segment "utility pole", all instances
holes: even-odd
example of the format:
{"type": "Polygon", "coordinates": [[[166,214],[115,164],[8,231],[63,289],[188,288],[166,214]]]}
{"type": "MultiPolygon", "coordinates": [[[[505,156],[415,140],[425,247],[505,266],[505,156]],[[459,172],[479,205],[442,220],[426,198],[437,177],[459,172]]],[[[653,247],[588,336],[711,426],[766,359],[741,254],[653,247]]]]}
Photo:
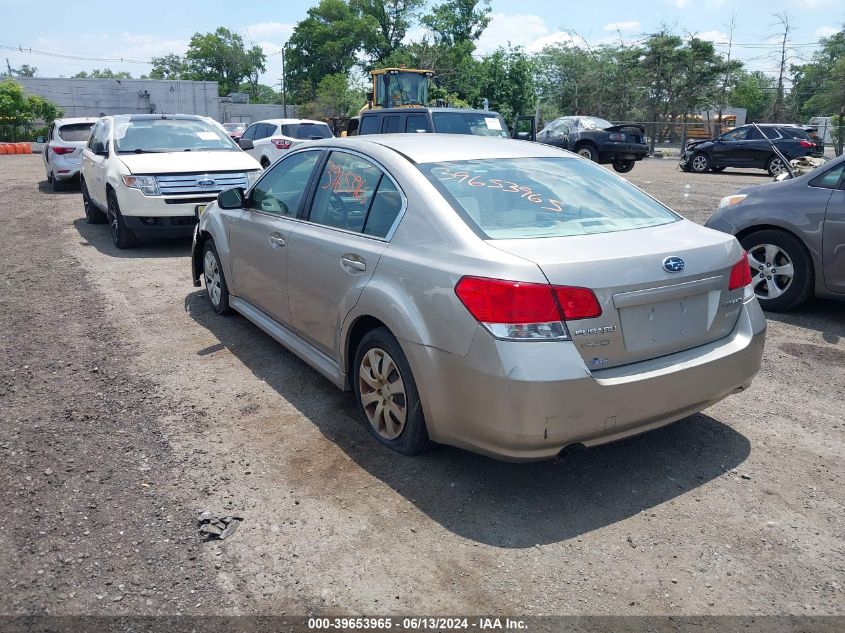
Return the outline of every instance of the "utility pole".
{"type": "Polygon", "coordinates": [[[282,62],[282,75],[281,79],[282,95],[282,101],[284,117],[287,118],[286,93],[286,84],[285,61],[285,50],[287,43],[285,43],[282,48],[281,52],[282,62]]]}

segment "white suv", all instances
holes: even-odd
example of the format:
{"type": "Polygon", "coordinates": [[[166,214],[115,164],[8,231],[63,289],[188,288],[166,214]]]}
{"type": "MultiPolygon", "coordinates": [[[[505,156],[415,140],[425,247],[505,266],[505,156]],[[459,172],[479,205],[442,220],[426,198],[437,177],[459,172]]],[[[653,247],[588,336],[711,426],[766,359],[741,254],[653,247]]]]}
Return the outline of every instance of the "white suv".
{"type": "Polygon", "coordinates": [[[325,122],[303,119],[272,119],[255,122],[248,127],[238,141],[240,147],[260,162],[261,166],[265,169],[295,146],[308,141],[334,137],[331,130],[325,122]]]}
{"type": "Polygon", "coordinates": [[[133,247],[144,239],[162,237],[188,237],[206,205],[225,189],[250,186],[262,172],[256,160],[240,150],[222,126],[208,118],[194,115],[135,114],[103,117],[97,120],[88,143],[83,151],[81,185],[86,218],[89,223],[109,222],[114,243],[119,248],[133,247]]]}
{"type": "Polygon", "coordinates": [[[47,180],[51,184],[54,191],[59,191],[63,189],[65,184],[79,176],[81,165],[83,147],[88,143],[92,127],[97,122],[97,118],[68,118],[64,119],[56,119],[50,127],[46,142],[42,154],[47,180]]]}

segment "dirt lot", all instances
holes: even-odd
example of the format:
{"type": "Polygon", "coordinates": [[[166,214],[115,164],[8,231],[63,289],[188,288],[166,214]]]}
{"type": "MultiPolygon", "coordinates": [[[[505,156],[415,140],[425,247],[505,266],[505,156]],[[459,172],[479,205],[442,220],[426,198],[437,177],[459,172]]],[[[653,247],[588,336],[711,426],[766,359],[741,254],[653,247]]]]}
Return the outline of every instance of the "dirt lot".
{"type": "MultiPolygon", "coordinates": [[[[444,447],[419,458],[401,457],[377,446],[353,415],[353,401],[242,318],[217,316],[189,279],[189,243],[151,245],[127,252],[113,249],[106,227],[84,224],[79,192],[48,192],[38,155],[2,157],[0,235],[5,270],[0,295],[0,475],[5,503],[0,518],[0,614],[234,613],[515,614],[845,614],[845,396],[845,304],[817,301],[788,316],[771,315],[764,366],[752,389],[663,430],[547,463],[509,465],[444,447]],[[242,513],[246,520],[230,540],[204,543],[196,531],[196,514],[202,510],[242,513]]],[[[630,179],[697,222],[705,220],[721,196],[767,177],[750,174],[692,175],[675,171],[675,161],[651,160],[635,167],[630,179]]]]}

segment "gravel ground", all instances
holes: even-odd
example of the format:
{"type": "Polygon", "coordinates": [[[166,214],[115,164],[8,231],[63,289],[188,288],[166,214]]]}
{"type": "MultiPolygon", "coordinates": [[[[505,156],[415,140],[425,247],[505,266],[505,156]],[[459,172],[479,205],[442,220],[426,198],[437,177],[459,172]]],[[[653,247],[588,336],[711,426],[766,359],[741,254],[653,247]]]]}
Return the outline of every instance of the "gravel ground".
{"type": "MultiPolygon", "coordinates": [[[[298,614],[311,613],[435,614],[845,614],[845,471],[844,464],[845,306],[818,300],[789,315],[771,315],[764,366],[751,389],[668,428],[604,447],[570,453],[564,459],[536,464],[506,464],[445,447],[418,458],[404,458],[376,445],[353,415],[353,401],[242,318],[216,316],[189,278],[189,243],[153,244],[129,251],[114,250],[105,227],[85,224],[79,192],[49,193],[37,155],[2,157],[0,235],[6,266],[0,298],[0,473],[6,505],[0,513],[0,614],[298,614]],[[246,517],[230,540],[203,542],[196,530],[196,514],[203,510],[246,517]]],[[[693,175],[675,171],[674,161],[652,159],[637,165],[628,178],[695,221],[704,221],[722,196],[767,177],[750,174],[693,175]]]]}

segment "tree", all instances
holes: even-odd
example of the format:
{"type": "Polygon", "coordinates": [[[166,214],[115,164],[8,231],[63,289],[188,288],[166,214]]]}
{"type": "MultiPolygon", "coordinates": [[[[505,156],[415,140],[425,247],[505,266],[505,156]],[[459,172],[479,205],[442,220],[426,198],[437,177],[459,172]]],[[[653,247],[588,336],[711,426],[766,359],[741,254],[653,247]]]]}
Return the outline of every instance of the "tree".
{"type": "Polygon", "coordinates": [[[221,94],[228,94],[236,91],[245,78],[255,77],[257,85],[257,74],[265,70],[266,57],[258,46],[246,51],[242,36],[224,27],[219,27],[215,32],[203,34],[197,33],[192,36],[185,59],[188,67],[188,73],[191,79],[203,81],[215,81],[219,84],[221,94]]]}
{"type": "Polygon", "coordinates": [[[388,65],[384,62],[402,47],[402,43],[417,13],[427,0],[353,0],[364,19],[369,21],[369,31],[365,36],[364,44],[367,55],[373,63],[383,67],[388,65]]]}
{"type": "Polygon", "coordinates": [[[238,91],[249,94],[250,102],[260,104],[281,104],[281,96],[279,92],[272,87],[262,84],[253,85],[252,83],[243,83],[239,86],[238,91]]]}
{"type": "Polygon", "coordinates": [[[432,8],[430,13],[421,19],[421,23],[433,32],[435,43],[450,45],[470,43],[474,45],[491,21],[491,12],[489,0],[446,0],[432,8]]]}
{"type": "Polygon", "coordinates": [[[345,0],[320,0],[318,5],[309,9],[306,18],[296,25],[288,42],[286,57],[287,66],[286,77],[287,83],[292,86],[295,98],[301,102],[312,101],[316,96],[317,85],[324,76],[339,74],[347,75],[357,62],[356,56],[365,41],[368,29],[372,24],[363,19],[359,6],[351,4],[345,0]]]}
{"type": "Polygon", "coordinates": [[[3,129],[4,135],[12,140],[16,139],[18,127],[30,127],[36,120],[40,120],[48,124],[62,115],[62,111],[53,103],[36,95],[25,95],[21,86],[10,78],[0,82],[0,118],[9,128],[8,132],[3,129]]]}
{"type": "Polygon", "coordinates": [[[360,91],[352,88],[348,77],[340,72],[323,78],[319,83],[316,90],[316,99],[302,107],[305,115],[314,118],[324,118],[350,116],[359,108],[363,100],[360,91]]]}
{"type": "Polygon", "coordinates": [[[82,71],[74,75],[73,78],[83,78],[106,79],[116,79],[120,80],[127,79],[132,79],[132,74],[126,71],[115,72],[108,68],[103,69],[95,69],[89,73],[85,71],[82,71]]]}
{"type": "Polygon", "coordinates": [[[781,44],[780,59],[776,93],[775,98],[772,105],[770,119],[775,122],[782,122],[786,116],[785,101],[785,76],[787,68],[789,50],[787,46],[788,36],[792,29],[789,14],[785,11],[775,16],[779,23],[782,30],[777,34],[781,39],[781,44]]]}
{"type": "Polygon", "coordinates": [[[757,122],[763,120],[771,108],[776,88],[776,82],[774,78],[760,71],[741,71],[736,74],[728,93],[728,103],[734,107],[745,108],[747,112],[747,120],[757,122]]]}
{"type": "Polygon", "coordinates": [[[160,57],[152,57],[152,69],[149,75],[149,79],[170,80],[188,79],[190,76],[190,69],[184,57],[171,53],[160,57]]]}
{"type": "Polygon", "coordinates": [[[480,81],[480,98],[488,98],[491,109],[499,112],[508,121],[512,121],[516,115],[533,113],[535,101],[535,63],[522,48],[509,48],[498,48],[495,52],[481,60],[479,69],[480,81]]]}

